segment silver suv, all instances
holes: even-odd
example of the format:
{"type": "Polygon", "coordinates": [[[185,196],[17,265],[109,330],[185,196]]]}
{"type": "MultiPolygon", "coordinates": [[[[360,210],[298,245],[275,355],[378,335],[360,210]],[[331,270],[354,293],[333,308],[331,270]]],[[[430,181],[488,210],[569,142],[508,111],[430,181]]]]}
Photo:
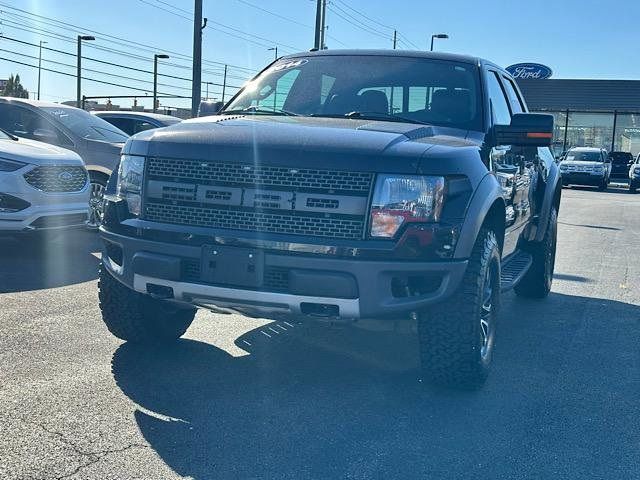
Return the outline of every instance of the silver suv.
{"type": "Polygon", "coordinates": [[[560,169],[563,185],[585,185],[596,186],[602,191],[606,190],[609,183],[611,172],[611,160],[606,150],[601,148],[583,147],[577,147],[569,150],[560,164],[560,169]]]}
{"type": "Polygon", "coordinates": [[[109,176],[118,163],[121,149],[127,139],[128,135],[109,123],[83,110],[64,105],[40,101],[0,97],[0,128],[16,136],[48,143],[74,151],[82,158],[90,175],[91,189],[89,225],[95,227],[100,224],[102,216],[102,198],[109,176]]]}
{"type": "Polygon", "coordinates": [[[45,143],[14,137],[0,131],[0,234],[10,234],[48,230],[58,230],[78,226],[84,226],[87,220],[89,192],[88,175],[81,158],[74,152],[45,143]]]}

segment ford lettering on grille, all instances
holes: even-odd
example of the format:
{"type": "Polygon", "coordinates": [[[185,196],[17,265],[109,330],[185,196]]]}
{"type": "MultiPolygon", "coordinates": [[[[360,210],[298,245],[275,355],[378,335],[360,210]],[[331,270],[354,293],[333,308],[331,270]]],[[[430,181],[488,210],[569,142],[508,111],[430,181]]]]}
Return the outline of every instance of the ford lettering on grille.
{"type": "Polygon", "coordinates": [[[315,169],[291,169],[286,167],[249,165],[151,158],[149,163],[145,197],[145,219],[153,221],[226,229],[350,239],[362,238],[365,224],[368,197],[374,175],[366,172],[349,172],[315,169]]]}

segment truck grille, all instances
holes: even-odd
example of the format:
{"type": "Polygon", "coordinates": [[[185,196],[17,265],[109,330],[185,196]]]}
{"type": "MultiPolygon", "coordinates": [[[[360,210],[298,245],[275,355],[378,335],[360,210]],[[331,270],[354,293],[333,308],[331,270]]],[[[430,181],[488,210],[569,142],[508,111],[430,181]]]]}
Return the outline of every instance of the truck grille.
{"type": "Polygon", "coordinates": [[[87,183],[87,172],[82,166],[39,166],[25,173],[24,177],[28,184],[41,191],[52,193],[68,193],[81,191],[87,183]]]}
{"type": "Polygon", "coordinates": [[[147,180],[145,193],[144,216],[149,221],[235,230],[344,239],[359,239],[363,237],[366,220],[367,202],[373,179],[373,173],[263,166],[154,158],[148,160],[147,180]]]}

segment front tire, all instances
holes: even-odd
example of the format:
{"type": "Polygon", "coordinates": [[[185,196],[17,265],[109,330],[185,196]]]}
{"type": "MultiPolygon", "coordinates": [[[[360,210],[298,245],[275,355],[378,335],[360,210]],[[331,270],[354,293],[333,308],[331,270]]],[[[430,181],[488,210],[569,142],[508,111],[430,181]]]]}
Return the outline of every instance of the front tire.
{"type": "Polygon", "coordinates": [[[531,254],[533,258],[532,264],[523,278],[514,288],[516,294],[523,297],[540,299],[547,297],[551,289],[555,264],[557,240],[557,211],[554,206],[550,213],[547,227],[544,238],[541,242],[530,242],[523,247],[531,254]]]}
{"type": "Polygon", "coordinates": [[[104,266],[100,264],[98,285],[100,306],[104,323],[113,335],[123,340],[134,343],[162,343],[176,340],[184,334],[193,321],[196,310],[179,308],[165,301],[154,299],[150,296],[141,294],[128,288],[111,276],[104,266]]]}
{"type": "Polygon", "coordinates": [[[444,386],[465,389],[477,389],[483,385],[487,378],[492,357],[496,326],[500,301],[500,252],[495,233],[487,229],[481,229],[461,284],[455,294],[443,303],[421,313],[419,319],[418,328],[423,376],[432,383],[444,386]]]}
{"type": "Polygon", "coordinates": [[[87,223],[87,227],[91,230],[97,230],[102,223],[104,213],[103,210],[103,199],[108,181],[108,177],[105,175],[98,172],[91,171],[89,174],[90,180],[89,217],[87,223]]]}

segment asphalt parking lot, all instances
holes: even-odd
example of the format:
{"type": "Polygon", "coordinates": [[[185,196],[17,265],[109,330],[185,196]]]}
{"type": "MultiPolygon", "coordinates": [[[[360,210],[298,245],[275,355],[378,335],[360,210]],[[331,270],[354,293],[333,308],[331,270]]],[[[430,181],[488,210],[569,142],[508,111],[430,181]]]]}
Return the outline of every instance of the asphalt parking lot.
{"type": "Polygon", "coordinates": [[[640,196],[615,187],[604,194],[588,188],[564,190],[560,214],[558,259],[552,295],[544,301],[521,300],[509,292],[504,300],[493,372],[484,390],[473,393],[442,391],[422,384],[417,367],[417,343],[414,334],[399,327],[395,332],[277,323],[202,312],[187,334],[175,347],[155,350],[122,343],[109,334],[99,318],[96,284],[98,240],[86,231],[41,249],[8,240],[0,243],[0,383],[0,479],[63,479],[374,478],[596,478],[623,479],[640,478],[640,196]]]}

